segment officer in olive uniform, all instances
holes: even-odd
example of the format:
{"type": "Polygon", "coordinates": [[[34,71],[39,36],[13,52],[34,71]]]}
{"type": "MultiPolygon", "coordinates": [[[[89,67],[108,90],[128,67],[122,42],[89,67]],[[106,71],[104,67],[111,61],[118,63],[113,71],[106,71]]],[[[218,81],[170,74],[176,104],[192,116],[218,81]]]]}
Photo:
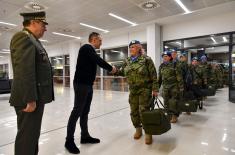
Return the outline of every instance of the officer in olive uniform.
{"type": "MultiPolygon", "coordinates": [[[[131,119],[133,124],[136,129],[136,131],[134,135],[134,139],[139,139],[142,135],[142,118],[141,113],[144,111],[149,110],[150,107],[149,104],[151,100],[152,96],[156,96],[158,95],[158,91],[157,74],[154,64],[151,58],[143,54],[142,53],[142,47],[139,41],[135,40],[134,40],[130,42],[129,46],[130,50],[130,55],[132,55],[125,60],[124,61],[122,67],[117,71],[119,72],[115,74],[126,76],[127,77],[127,81],[129,85],[130,94],[129,95],[129,102],[131,110],[130,115],[131,115],[131,119]]],[[[152,142],[152,135],[145,134],[145,143],[147,144],[151,144],[152,142]]]]}
{"type": "Polygon", "coordinates": [[[51,102],[54,98],[53,84],[52,73],[51,65],[46,52],[42,45],[38,39],[41,38],[46,30],[46,25],[49,25],[45,20],[45,12],[34,12],[32,13],[22,13],[20,14],[24,19],[23,23],[24,29],[16,34],[12,37],[10,45],[12,65],[13,69],[13,82],[11,90],[10,103],[11,106],[14,106],[16,112],[17,118],[17,133],[15,141],[15,155],[38,155],[38,143],[40,134],[41,124],[44,108],[44,104],[51,102]]]}
{"type": "Polygon", "coordinates": [[[159,70],[159,76],[158,80],[159,86],[163,85],[163,95],[164,103],[166,106],[168,110],[170,115],[172,115],[171,122],[172,123],[176,123],[177,121],[177,117],[178,117],[180,112],[178,111],[177,107],[177,103],[181,94],[183,94],[184,87],[182,75],[182,71],[179,65],[174,64],[172,61],[171,53],[169,52],[164,52],[162,55],[163,59],[163,63],[160,65],[159,70]]]}

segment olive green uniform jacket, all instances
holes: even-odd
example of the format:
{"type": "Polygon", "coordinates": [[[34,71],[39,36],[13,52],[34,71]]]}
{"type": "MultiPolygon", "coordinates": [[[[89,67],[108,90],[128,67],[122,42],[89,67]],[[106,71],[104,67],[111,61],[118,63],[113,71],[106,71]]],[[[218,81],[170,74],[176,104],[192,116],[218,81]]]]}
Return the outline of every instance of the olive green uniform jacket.
{"type": "Polygon", "coordinates": [[[38,39],[36,39],[30,31],[26,29],[22,29],[24,30],[15,34],[12,39],[10,45],[12,66],[13,68],[13,85],[12,83],[10,102],[11,106],[22,107],[26,107],[27,103],[35,100],[37,104],[41,104],[48,103],[54,100],[53,81],[51,65],[47,54],[45,50],[38,39]]]}

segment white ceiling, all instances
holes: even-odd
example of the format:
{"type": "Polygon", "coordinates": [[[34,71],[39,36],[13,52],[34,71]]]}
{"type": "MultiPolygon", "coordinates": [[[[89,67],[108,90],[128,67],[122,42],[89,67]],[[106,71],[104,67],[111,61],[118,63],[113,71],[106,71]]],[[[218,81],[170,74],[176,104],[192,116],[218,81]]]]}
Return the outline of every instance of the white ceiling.
{"type": "MultiPolygon", "coordinates": [[[[46,7],[47,7],[46,14],[47,12],[47,20],[49,23],[48,30],[43,39],[50,41],[47,43],[43,43],[46,45],[57,43],[63,41],[69,40],[70,38],[59,36],[53,35],[52,32],[54,31],[82,37],[87,37],[88,34],[94,30],[84,27],[80,26],[79,23],[84,23],[96,26],[110,31],[114,31],[118,29],[124,28],[129,26],[128,24],[118,20],[108,15],[111,12],[118,15],[130,20],[139,24],[148,22],[167,17],[184,13],[184,12],[177,4],[174,0],[156,0],[161,6],[157,8],[152,10],[147,11],[139,7],[139,4],[148,1],[146,0],[35,0],[33,1],[46,7]]],[[[22,17],[18,15],[21,12],[30,11],[23,7],[27,3],[32,1],[29,0],[0,0],[0,21],[13,23],[19,26],[13,27],[0,24],[0,49],[8,49],[9,45],[10,39],[14,33],[22,28],[22,17]]],[[[235,0],[181,0],[186,6],[190,11],[194,11],[205,8],[233,1],[235,0]]]]}

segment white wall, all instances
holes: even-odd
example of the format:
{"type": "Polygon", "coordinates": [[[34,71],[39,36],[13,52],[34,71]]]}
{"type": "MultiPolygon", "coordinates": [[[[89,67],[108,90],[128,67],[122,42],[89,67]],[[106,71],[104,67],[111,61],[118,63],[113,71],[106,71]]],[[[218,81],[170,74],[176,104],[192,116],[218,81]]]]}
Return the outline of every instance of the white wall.
{"type": "Polygon", "coordinates": [[[140,29],[142,30],[127,32],[116,35],[106,35],[108,36],[104,35],[103,38],[103,43],[101,48],[105,49],[106,48],[116,47],[121,46],[128,45],[131,40],[138,40],[143,43],[146,42],[147,42],[146,31],[146,29],[140,29]]]}
{"type": "Polygon", "coordinates": [[[213,16],[206,16],[206,17],[198,15],[198,16],[190,20],[188,20],[181,22],[165,25],[163,25],[163,41],[176,39],[193,37],[198,36],[221,33],[226,32],[235,31],[235,19],[234,21],[235,15],[235,11],[231,11],[233,12],[228,12],[221,14],[217,14],[213,16]]]}

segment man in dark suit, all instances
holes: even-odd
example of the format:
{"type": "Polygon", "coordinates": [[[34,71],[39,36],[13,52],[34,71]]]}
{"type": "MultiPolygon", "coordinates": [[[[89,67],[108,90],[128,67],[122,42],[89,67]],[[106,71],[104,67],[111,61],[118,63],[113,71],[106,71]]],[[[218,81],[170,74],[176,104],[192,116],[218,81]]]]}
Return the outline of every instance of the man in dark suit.
{"type": "Polygon", "coordinates": [[[17,116],[17,133],[15,141],[15,155],[38,155],[38,143],[40,135],[41,125],[44,108],[44,104],[51,102],[54,98],[53,84],[52,73],[51,65],[47,54],[45,50],[38,39],[41,38],[46,30],[46,25],[49,25],[45,20],[45,12],[33,12],[31,13],[23,13],[19,14],[24,18],[23,24],[24,28],[22,31],[18,32],[12,37],[10,45],[12,65],[13,69],[13,82],[11,90],[10,103],[11,106],[14,106],[17,116]]]}
{"type": "Polygon", "coordinates": [[[74,142],[74,134],[76,127],[76,122],[80,116],[81,139],[82,144],[90,143],[92,144],[96,143],[100,143],[99,139],[91,137],[88,130],[88,116],[92,99],[93,94],[93,90],[92,86],[96,76],[96,71],[97,65],[113,73],[116,72],[116,68],[111,66],[105,61],[96,53],[95,49],[99,49],[102,43],[102,40],[99,34],[93,31],[89,36],[89,44],[86,44],[81,47],[78,54],[76,70],[74,78],[74,86],[75,98],[74,105],[73,109],[69,118],[67,129],[67,135],[65,145],[66,149],[71,153],[77,154],[81,153],[74,142]]]}

